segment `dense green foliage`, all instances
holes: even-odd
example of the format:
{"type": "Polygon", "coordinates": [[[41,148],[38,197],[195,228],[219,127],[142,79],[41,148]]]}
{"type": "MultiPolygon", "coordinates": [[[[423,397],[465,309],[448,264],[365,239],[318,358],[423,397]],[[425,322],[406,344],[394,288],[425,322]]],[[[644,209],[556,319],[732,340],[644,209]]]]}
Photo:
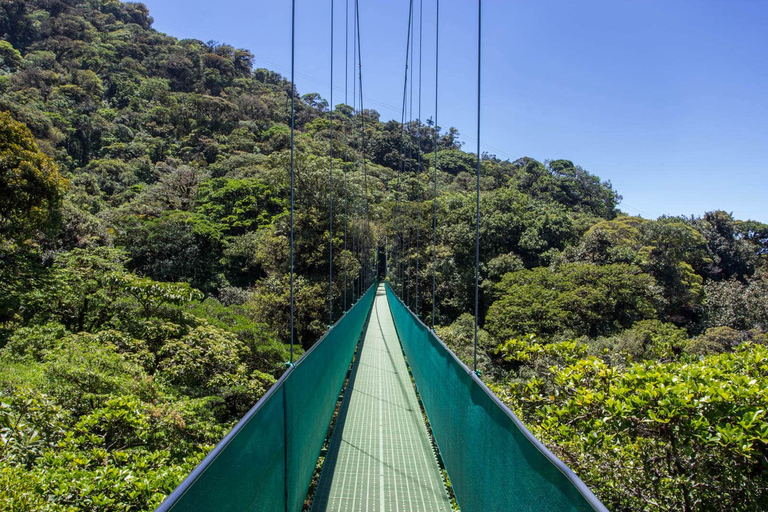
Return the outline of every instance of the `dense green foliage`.
{"type": "Polygon", "coordinates": [[[535,339],[514,340],[498,347],[505,360],[535,369],[536,376],[525,381],[496,386],[496,393],[513,404],[538,437],[554,447],[557,454],[588,482],[600,482],[599,493],[612,510],[759,510],[768,497],[765,485],[765,459],[768,452],[767,396],[765,384],[768,373],[768,351],[764,345],[743,344],[733,352],[674,362],[661,363],[652,361],[622,367],[612,366],[595,356],[587,357],[585,346],[575,342],[561,342],[542,345],[535,339]]]}
{"type": "Polygon", "coordinates": [[[76,249],[57,255],[50,269],[35,280],[35,286],[21,296],[20,316],[1,353],[4,404],[2,409],[4,482],[3,506],[10,509],[67,510],[67,506],[108,510],[142,509],[156,505],[272,384],[286,355],[285,345],[276,342],[265,326],[253,322],[235,307],[226,308],[212,298],[199,304],[202,294],[185,283],[159,282],[127,272],[123,267],[124,256],[114,249],[98,248],[91,250],[76,249]],[[29,493],[14,490],[21,480],[29,486],[29,493]]]}
{"type": "MultiPolygon", "coordinates": [[[[376,111],[329,104],[315,92],[301,96],[278,73],[253,68],[253,54],[222,43],[174,39],[153,30],[146,6],[114,0],[24,0],[0,4],[0,351],[0,508],[12,510],[152,510],[279,376],[288,357],[289,323],[289,104],[296,94],[296,337],[299,353],[326,331],[328,318],[329,195],[334,197],[334,320],[359,294],[359,275],[372,270],[375,253],[386,255],[392,287],[429,320],[433,269],[436,273],[438,334],[466,361],[473,355],[475,185],[476,156],[462,151],[457,130],[412,123],[382,122],[376,111]],[[432,268],[432,172],[438,148],[437,268],[432,268]],[[329,115],[334,114],[334,186],[329,187],[329,115]]],[[[481,154],[480,370],[492,386],[613,510],[755,510],[768,499],[765,343],[768,324],[768,224],[737,220],[725,212],[650,220],[622,215],[614,188],[570,161],[503,160],[481,154]]]]}
{"type": "Polygon", "coordinates": [[[638,268],[627,264],[595,265],[575,263],[552,268],[538,267],[532,270],[522,270],[506,274],[496,287],[500,297],[489,309],[486,327],[496,339],[507,339],[516,335],[535,331],[548,335],[570,331],[577,335],[596,335],[602,333],[611,333],[631,326],[637,321],[655,316],[652,291],[654,280],[638,268]],[[513,289],[516,293],[505,293],[513,289]]]}
{"type": "MultiPolygon", "coordinates": [[[[59,198],[67,182],[62,178],[52,159],[40,150],[29,129],[23,124],[13,119],[8,112],[0,112],[0,231],[6,244],[12,240],[23,241],[24,235],[28,235],[43,226],[51,217],[58,205],[59,198]]],[[[13,250],[12,246],[5,246],[4,251],[13,250]]]]}

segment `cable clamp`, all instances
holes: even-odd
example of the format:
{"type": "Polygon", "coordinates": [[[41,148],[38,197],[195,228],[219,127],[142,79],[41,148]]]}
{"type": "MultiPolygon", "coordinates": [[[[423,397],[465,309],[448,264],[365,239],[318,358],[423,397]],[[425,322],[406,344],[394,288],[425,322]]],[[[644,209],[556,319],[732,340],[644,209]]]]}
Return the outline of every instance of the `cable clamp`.
{"type": "Polygon", "coordinates": [[[290,368],[295,366],[296,365],[292,362],[289,361],[284,363],[285,368],[290,368]]]}

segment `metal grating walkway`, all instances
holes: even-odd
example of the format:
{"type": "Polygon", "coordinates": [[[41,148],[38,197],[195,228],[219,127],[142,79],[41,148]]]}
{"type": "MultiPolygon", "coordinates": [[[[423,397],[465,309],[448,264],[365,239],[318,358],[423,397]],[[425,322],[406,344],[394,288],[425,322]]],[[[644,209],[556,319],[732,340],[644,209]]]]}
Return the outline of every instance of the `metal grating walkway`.
{"type": "Polygon", "coordinates": [[[451,510],[451,506],[400,346],[383,284],[378,287],[368,326],[350,378],[313,503],[313,511],[439,512],[451,510]]]}

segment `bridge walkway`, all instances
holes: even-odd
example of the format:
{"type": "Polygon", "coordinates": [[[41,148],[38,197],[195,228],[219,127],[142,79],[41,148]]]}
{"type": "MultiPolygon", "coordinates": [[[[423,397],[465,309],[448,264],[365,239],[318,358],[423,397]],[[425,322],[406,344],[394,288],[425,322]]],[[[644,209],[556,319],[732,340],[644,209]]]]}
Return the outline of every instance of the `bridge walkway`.
{"type": "Polygon", "coordinates": [[[351,374],[313,503],[312,511],[377,512],[440,512],[452,509],[412,382],[403,355],[383,283],[377,290],[369,322],[351,374]]]}

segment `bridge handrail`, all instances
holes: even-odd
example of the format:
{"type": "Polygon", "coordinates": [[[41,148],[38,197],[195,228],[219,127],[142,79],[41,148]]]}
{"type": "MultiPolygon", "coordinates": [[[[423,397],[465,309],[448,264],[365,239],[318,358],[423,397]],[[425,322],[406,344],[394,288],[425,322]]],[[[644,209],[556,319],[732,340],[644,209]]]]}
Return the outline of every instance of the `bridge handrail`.
{"type": "Polygon", "coordinates": [[[282,510],[296,512],[301,510],[346,373],[370,312],[377,286],[375,282],[357,303],[336,322],[294,365],[290,366],[276,382],[202,461],[157,508],[155,512],[254,510],[282,510]]]}
{"type": "Polygon", "coordinates": [[[444,342],[401,301],[387,284],[389,303],[398,333],[453,489],[462,511],[544,510],[563,510],[609,512],[606,508],[579,477],[532,434],[514,413],[488,388],[486,384],[451,351],[444,342]],[[506,420],[510,422],[523,437],[541,456],[541,460],[534,460],[530,454],[519,454],[524,461],[512,460],[515,451],[523,452],[525,447],[515,450],[516,440],[506,444],[509,450],[498,449],[505,445],[504,430],[515,436],[509,425],[498,425],[506,420]],[[450,384],[457,383],[466,388],[467,377],[474,387],[466,395],[472,402],[464,405],[473,410],[481,409],[474,422],[469,411],[462,411],[454,407],[462,397],[451,394],[450,384]],[[468,426],[489,426],[489,422],[499,427],[495,435],[475,443],[470,438],[474,432],[468,426]],[[561,475],[560,479],[547,468],[548,463],[561,475]],[[457,422],[464,418],[463,428],[458,428],[450,422],[457,422]],[[425,351],[425,346],[435,350],[432,355],[425,351]],[[524,491],[537,488],[538,492],[520,493],[524,491]],[[431,381],[437,382],[436,388],[427,383],[431,381]],[[487,449],[492,442],[497,449],[487,449]],[[502,416],[492,417],[497,410],[502,416]],[[482,396],[491,403],[482,403],[482,396]],[[514,479],[524,472],[524,478],[514,479]],[[487,409],[492,404],[496,411],[487,409]]]}

